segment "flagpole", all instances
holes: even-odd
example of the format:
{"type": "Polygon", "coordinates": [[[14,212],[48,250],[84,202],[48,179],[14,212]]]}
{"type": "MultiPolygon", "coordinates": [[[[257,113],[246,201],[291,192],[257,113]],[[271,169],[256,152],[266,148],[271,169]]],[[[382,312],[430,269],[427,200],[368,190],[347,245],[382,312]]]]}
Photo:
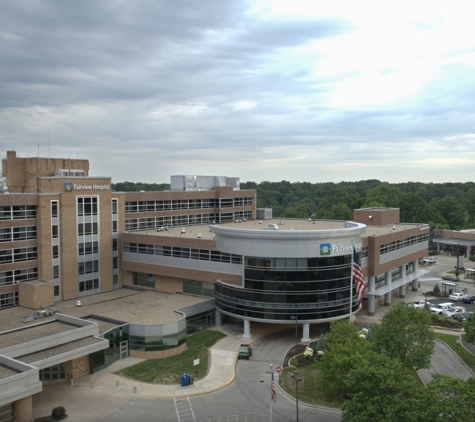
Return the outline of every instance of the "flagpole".
{"type": "MultiPolygon", "coordinates": [[[[273,420],[273,415],[272,411],[273,409],[272,404],[273,400],[271,395],[270,406],[270,422],[274,421],[273,420]]],[[[273,372],[273,368],[271,363],[270,365],[271,367],[271,383],[272,383],[273,372]]],[[[271,384],[271,389],[272,389],[272,385],[271,384]]]]}
{"type": "Polygon", "coordinates": [[[352,307],[353,295],[353,291],[354,265],[354,244],[353,239],[352,237],[352,242],[351,261],[351,272],[350,291],[350,314],[349,318],[350,324],[352,321],[352,307]]]}

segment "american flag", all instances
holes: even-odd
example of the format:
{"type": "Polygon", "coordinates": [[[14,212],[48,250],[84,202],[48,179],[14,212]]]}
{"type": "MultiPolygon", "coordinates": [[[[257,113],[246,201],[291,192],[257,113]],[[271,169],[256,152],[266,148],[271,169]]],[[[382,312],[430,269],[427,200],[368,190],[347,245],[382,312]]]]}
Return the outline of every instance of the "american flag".
{"type": "Polygon", "coordinates": [[[361,268],[358,255],[354,247],[353,256],[353,278],[355,282],[357,295],[358,299],[358,303],[361,305],[363,298],[365,292],[367,287],[365,283],[363,274],[361,268]]]}
{"type": "Polygon", "coordinates": [[[276,401],[276,390],[274,378],[273,370],[271,367],[271,398],[275,403],[276,401]]]}

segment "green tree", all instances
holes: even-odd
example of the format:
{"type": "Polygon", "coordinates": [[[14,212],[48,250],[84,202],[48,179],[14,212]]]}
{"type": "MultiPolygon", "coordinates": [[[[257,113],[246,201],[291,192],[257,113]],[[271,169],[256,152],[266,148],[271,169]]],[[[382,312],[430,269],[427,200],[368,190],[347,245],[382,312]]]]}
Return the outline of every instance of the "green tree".
{"type": "Polygon", "coordinates": [[[471,318],[470,320],[468,319],[463,322],[463,328],[465,332],[464,334],[464,338],[467,342],[471,343],[475,343],[475,318],[471,318]]]}
{"type": "Polygon", "coordinates": [[[403,364],[399,360],[391,358],[387,355],[370,352],[369,359],[362,362],[350,371],[347,378],[348,387],[354,392],[350,394],[350,400],[346,400],[342,406],[343,413],[342,422],[414,422],[418,421],[415,414],[424,389],[409,375],[405,372],[403,364]]]}
{"type": "Polygon", "coordinates": [[[368,359],[370,348],[370,343],[364,339],[361,338],[358,329],[354,324],[347,321],[339,321],[331,324],[329,333],[325,335],[325,342],[328,349],[325,353],[321,367],[321,379],[328,389],[336,394],[344,395],[351,391],[347,383],[347,377],[350,370],[362,364],[362,362],[368,359]]]}
{"type": "Polygon", "coordinates": [[[442,422],[450,421],[457,422],[475,421],[475,377],[472,377],[465,381],[459,378],[454,378],[438,374],[434,374],[434,379],[426,387],[427,391],[424,395],[424,401],[419,412],[421,422],[429,421],[442,422]]]}
{"type": "Polygon", "coordinates": [[[331,209],[326,218],[330,219],[339,220],[353,220],[353,211],[345,204],[340,202],[340,203],[332,206],[331,209]]]}
{"type": "Polygon", "coordinates": [[[430,207],[437,213],[441,215],[452,230],[457,230],[461,229],[464,225],[465,221],[465,210],[463,206],[460,201],[451,196],[447,196],[442,199],[435,198],[429,202],[430,207]]]}
{"type": "Polygon", "coordinates": [[[378,186],[371,189],[367,192],[366,199],[365,203],[372,203],[374,202],[382,204],[386,207],[399,207],[403,196],[403,194],[399,188],[392,186],[388,184],[382,184],[378,186]]]}
{"type": "Polygon", "coordinates": [[[416,308],[407,306],[404,303],[400,302],[393,306],[391,310],[383,316],[380,324],[374,327],[373,338],[373,345],[375,351],[385,350],[386,354],[401,361],[404,366],[411,367],[418,369],[430,367],[430,358],[434,350],[434,335],[430,329],[431,319],[429,313],[416,308]]]}
{"type": "Polygon", "coordinates": [[[400,212],[400,222],[413,223],[428,222],[431,217],[431,212],[430,208],[426,202],[422,199],[413,193],[409,193],[403,196],[401,201],[400,212]]]}

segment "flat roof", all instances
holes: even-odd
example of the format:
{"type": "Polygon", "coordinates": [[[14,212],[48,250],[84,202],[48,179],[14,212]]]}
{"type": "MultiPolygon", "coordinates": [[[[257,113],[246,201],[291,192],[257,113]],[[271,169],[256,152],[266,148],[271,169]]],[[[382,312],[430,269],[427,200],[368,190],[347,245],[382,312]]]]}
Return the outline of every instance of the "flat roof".
{"type": "Polygon", "coordinates": [[[95,337],[87,337],[77,340],[73,341],[60,345],[56,346],[33,353],[26,355],[16,357],[15,359],[27,364],[33,364],[40,361],[67,353],[96,344],[103,343],[104,339],[99,338],[95,337]]]}
{"type": "Polygon", "coordinates": [[[11,369],[0,364],[0,379],[4,379],[9,377],[18,373],[18,372],[11,369]]]}
{"type": "Polygon", "coordinates": [[[41,320],[35,320],[36,324],[12,331],[0,333],[0,344],[2,349],[19,344],[40,339],[52,335],[63,333],[78,328],[77,326],[58,321],[54,319],[51,319],[43,324],[41,320]]]}
{"type": "MultiPolygon", "coordinates": [[[[197,238],[201,235],[201,239],[210,240],[214,240],[215,236],[210,230],[210,225],[232,228],[251,230],[267,230],[270,224],[275,224],[279,230],[294,230],[299,231],[317,230],[345,229],[347,226],[347,222],[354,222],[350,220],[320,220],[271,218],[263,220],[249,220],[236,222],[180,226],[167,227],[167,230],[155,229],[151,229],[128,231],[123,233],[140,234],[158,236],[184,238],[190,239],[197,238]]],[[[366,230],[361,237],[376,236],[395,232],[399,232],[417,227],[429,226],[425,224],[405,223],[397,223],[382,226],[366,225],[366,230]]]]}
{"type": "MultiPolygon", "coordinates": [[[[176,309],[207,301],[213,298],[198,297],[189,295],[165,293],[152,290],[145,291],[126,288],[121,288],[112,291],[65,301],[57,302],[51,307],[63,314],[98,322],[100,334],[118,325],[114,321],[127,323],[146,324],[161,324],[178,320],[182,318],[182,314],[175,312],[176,309]],[[92,314],[112,321],[103,321],[99,319],[89,318],[92,314]],[[77,300],[81,300],[82,306],[76,306],[77,300]]],[[[0,311],[0,318],[2,322],[2,330],[6,331],[36,325],[43,321],[55,321],[54,316],[47,317],[26,323],[21,322],[21,317],[33,315],[34,310],[19,306],[4,309],[0,311]]],[[[4,334],[0,334],[0,346],[6,347],[3,342],[4,334]]],[[[26,333],[23,329],[18,333],[26,333]]],[[[60,322],[56,324],[68,325],[60,322]]],[[[31,340],[27,339],[20,342],[31,340]]]]}

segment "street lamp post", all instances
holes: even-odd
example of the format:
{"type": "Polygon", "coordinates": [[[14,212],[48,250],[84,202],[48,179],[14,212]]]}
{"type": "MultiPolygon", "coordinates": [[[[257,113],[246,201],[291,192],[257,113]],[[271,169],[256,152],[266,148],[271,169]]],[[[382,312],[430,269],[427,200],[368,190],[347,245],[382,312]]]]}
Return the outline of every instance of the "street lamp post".
{"type": "Polygon", "coordinates": [[[291,319],[294,320],[295,320],[295,344],[297,344],[298,330],[298,316],[291,316],[291,319]]]}
{"type": "Polygon", "coordinates": [[[298,383],[302,381],[302,378],[299,376],[298,371],[294,371],[293,375],[292,373],[291,376],[294,380],[295,378],[296,388],[296,422],[300,421],[299,420],[298,398],[298,383]]]}
{"type": "Polygon", "coordinates": [[[195,377],[197,377],[197,367],[196,360],[198,359],[197,352],[198,334],[198,332],[202,330],[204,328],[202,327],[198,327],[196,328],[195,337],[195,354],[194,352],[195,358],[195,377]]]}

